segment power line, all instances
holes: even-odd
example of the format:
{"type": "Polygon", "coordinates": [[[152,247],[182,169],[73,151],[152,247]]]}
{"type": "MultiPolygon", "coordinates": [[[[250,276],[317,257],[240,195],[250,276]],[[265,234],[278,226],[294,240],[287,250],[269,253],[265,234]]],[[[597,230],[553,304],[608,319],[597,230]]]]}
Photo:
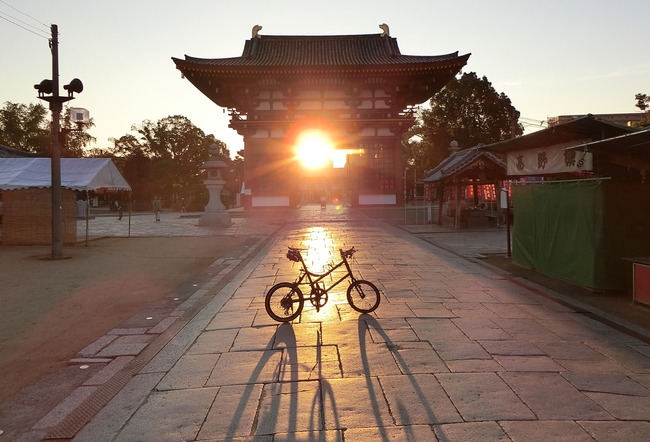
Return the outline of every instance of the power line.
{"type": "MultiPolygon", "coordinates": [[[[1,15],[0,15],[0,19],[2,19],[19,27],[42,38],[49,39],[49,37],[45,35],[39,33],[17,23],[1,15]]],[[[1,11],[0,14],[3,14],[1,11]]]]}
{"type": "Polygon", "coordinates": [[[9,7],[15,11],[31,19],[40,24],[46,28],[50,27],[46,24],[37,19],[30,15],[24,12],[19,10],[5,1],[4,0],[0,0],[0,3],[2,3],[9,7]]]}
{"type": "MultiPolygon", "coordinates": [[[[0,18],[20,28],[38,36],[44,38],[49,39],[46,33],[41,29],[5,12],[0,11],[0,18]]],[[[14,10],[30,18],[39,24],[47,28],[47,25],[45,25],[41,22],[25,13],[20,11],[3,0],[0,0],[0,3],[4,4],[14,10]]]]}

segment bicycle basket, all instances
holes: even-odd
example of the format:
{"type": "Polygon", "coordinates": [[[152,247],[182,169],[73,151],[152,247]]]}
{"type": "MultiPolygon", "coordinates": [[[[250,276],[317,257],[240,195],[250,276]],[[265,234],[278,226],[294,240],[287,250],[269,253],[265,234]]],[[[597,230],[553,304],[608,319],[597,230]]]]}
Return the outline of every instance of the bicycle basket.
{"type": "Polygon", "coordinates": [[[291,261],[296,262],[300,262],[300,252],[296,250],[289,250],[287,253],[286,257],[291,261]]]}

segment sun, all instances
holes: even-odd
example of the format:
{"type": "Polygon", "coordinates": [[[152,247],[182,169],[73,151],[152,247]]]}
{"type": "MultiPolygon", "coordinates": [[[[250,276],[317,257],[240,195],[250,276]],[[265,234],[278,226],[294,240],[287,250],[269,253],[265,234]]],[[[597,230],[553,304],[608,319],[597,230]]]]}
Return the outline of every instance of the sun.
{"type": "Polygon", "coordinates": [[[323,168],[331,164],[332,160],[333,150],[332,142],[326,133],[318,129],[310,129],[301,133],[296,140],[295,150],[296,156],[304,168],[311,170],[323,168]]]}

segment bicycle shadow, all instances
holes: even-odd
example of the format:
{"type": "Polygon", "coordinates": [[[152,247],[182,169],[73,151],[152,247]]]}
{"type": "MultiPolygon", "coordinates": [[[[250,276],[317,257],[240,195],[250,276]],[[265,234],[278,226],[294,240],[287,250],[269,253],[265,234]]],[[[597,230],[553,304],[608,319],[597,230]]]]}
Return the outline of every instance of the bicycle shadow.
{"type": "MultiPolygon", "coordinates": [[[[319,381],[320,397],[321,410],[320,411],[322,418],[321,426],[322,430],[325,430],[327,426],[324,416],[326,416],[326,399],[329,399],[332,409],[332,415],[335,423],[334,428],[339,431],[343,431],[340,424],[339,415],[337,408],[335,396],[330,382],[322,376],[322,341],[321,332],[319,329],[318,334],[318,340],[316,360],[318,364],[318,373],[317,373],[319,381]]],[[[315,395],[312,402],[311,413],[312,419],[315,414],[316,402],[317,398],[315,395]]],[[[322,440],[317,437],[315,440],[322,440]]]]}
{"type": "Polygon", "coordinates": [[[331,401],[338,429],[338,414],[332,390],[327,381],[322,379],[321,362],[322,355],[320,329],[317,333],[316,354],[318,388],[311,402],[310,415],[307,428],[299,428],[300,405],[299,401],[300,389],[304,383],[304,379],[300,379],[297,341],[292,323],[285,323],[279,326],[266,345],[264,354],[257,363],[246,383],[246,387],[242,393],[225,437],[228,441],[242,436],[240,426],[251,400],[257,404],[256,418],[249,436],[258,435],[273,434],[280,432],[294,433],[298,431],[303,432],[308,432],[307,438],[302,437],[301,440],[321,440],[319,433],[325,430],[323,415],[324,402],[326,397],[331,401]],[[267,350],[281,350],[283,354],[280,362],[275,369],[274,375],[275,381],[263,385],[261,397],[253,397],[257,383],[266,366],[275,353],[267,350]],[[278,415],[288,415],[287,427],[277,431],[278,415]],[[289,394],[289,406],[285,407],[281,399],[289,394]]]}
{"type": "MultiPolygon", "coordinates": [[[[440,422],[429,403],[427,397],[414,375],[410,370],[407,363],[399,352],[399,345],[392,341],[377,319],[369,314],[361,314],[358,319],[359,348],[365,380],[372,406],[373,414],[382,441],[393,440],[388,434],[386,427],[394,425],[393,421],[387,426],[382,418],[381,409],[376,397],[381,397],[388,401],[383,391],[376,392],[372,381],[373,377],[368,356],[366,337],[372,328],[384,341],[403,374],[402,377],[408,380],[419,402],[422,406],[426,415],[427,422],[412,422],[412,424],[432,424],[440,422]]],[[[401,423],[411,423],[407,405],[401,397],[395,397],[395,403],[389,405],[395,414],[399,416],[401,423]]],[[[410,425],[403,426],[407,440],[415,440],[416,436],[413,432],[410,425]]]]}

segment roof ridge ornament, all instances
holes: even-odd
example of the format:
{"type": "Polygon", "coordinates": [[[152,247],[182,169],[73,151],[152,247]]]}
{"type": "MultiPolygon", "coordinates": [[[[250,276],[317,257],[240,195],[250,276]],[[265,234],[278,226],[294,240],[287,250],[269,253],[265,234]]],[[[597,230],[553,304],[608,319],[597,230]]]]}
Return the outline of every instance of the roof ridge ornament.
{"type": "Polygon", "coordinates": [[[383,23],[384,24],[380,24],[379,27],[383,31],[381,35],[381,37],[390,37],[389,27],[387,24],[383,23]]]}
{"type": "Polygon", "coordinates": [[[259,31],[262,30],[263,27],[259,25],[255,25],[252,29],[252,38],[261,38],[260,34],[259,36],[259,31]]]}

